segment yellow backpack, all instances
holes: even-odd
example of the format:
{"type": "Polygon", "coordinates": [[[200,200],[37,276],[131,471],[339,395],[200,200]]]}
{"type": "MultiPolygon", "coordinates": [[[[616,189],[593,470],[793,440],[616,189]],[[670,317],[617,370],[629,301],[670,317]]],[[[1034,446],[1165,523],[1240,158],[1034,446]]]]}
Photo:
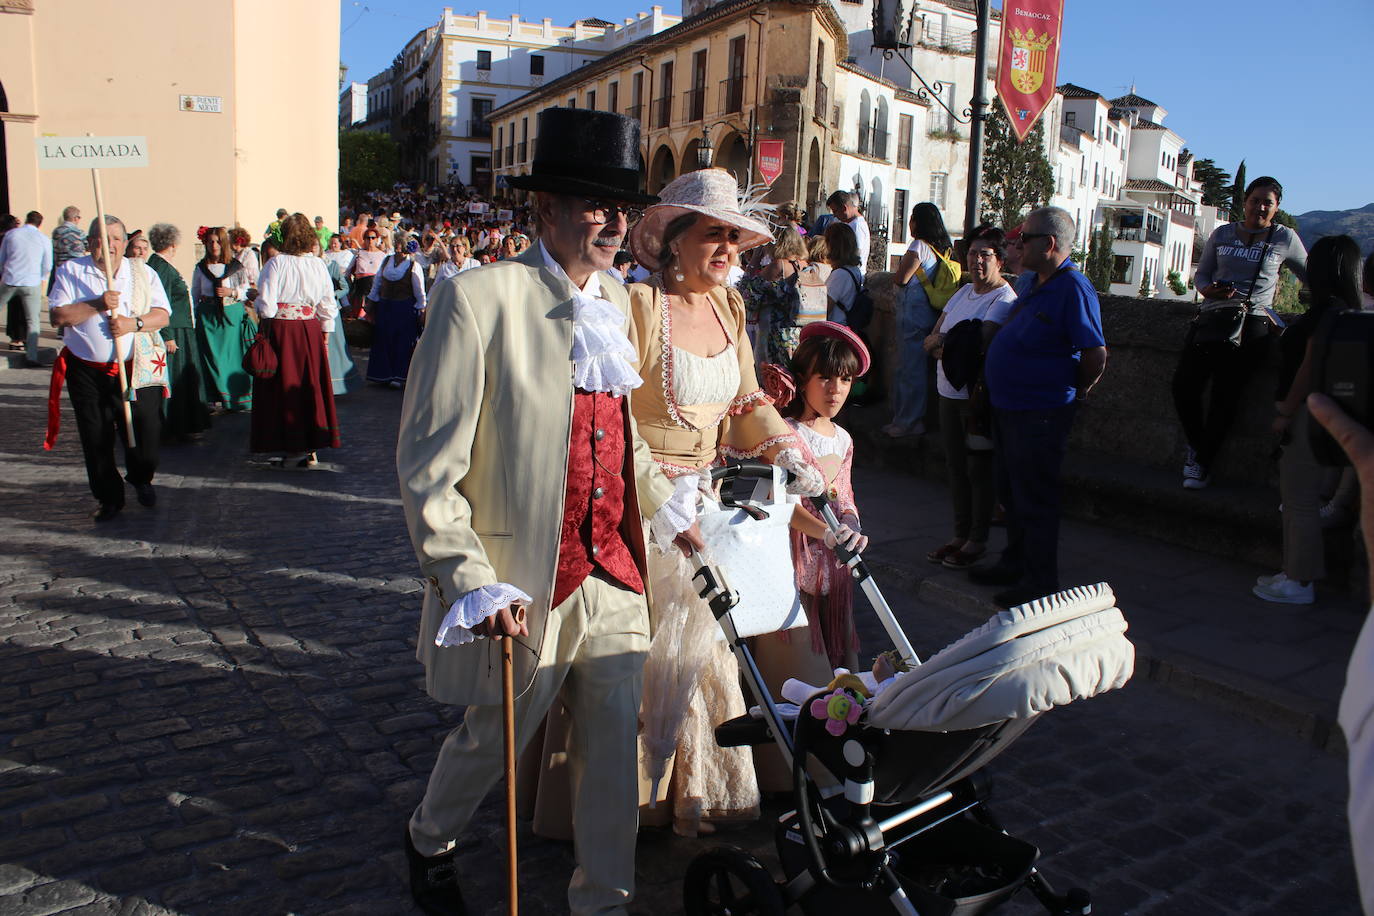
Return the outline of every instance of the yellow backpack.
{"type": "Polygon", "coordinates": [[[952,249],[944,252],[934,251],[937,261],[933,276],[928,278],[922,266],[917,265],[917,276],[926,292],[931,306],[936,311],[942,310],[961,284],[962,268],[954,258],[952,249]]]}

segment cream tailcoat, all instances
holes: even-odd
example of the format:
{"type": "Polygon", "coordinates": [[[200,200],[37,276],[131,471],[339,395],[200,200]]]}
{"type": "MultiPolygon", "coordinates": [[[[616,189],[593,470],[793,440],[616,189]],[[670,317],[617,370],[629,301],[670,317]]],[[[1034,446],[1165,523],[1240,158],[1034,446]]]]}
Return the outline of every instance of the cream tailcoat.
{"type": "MultiPolygon", "coordinates": [[[[430,296],[426,326],[411,364],[397,447],[397,464],[403,504],[412,542],[427,582],[416,656],[426,666],[426,690],[437,701],[458,706],[501,703],[500,658],[494,640],[481,640],[459,647],[435,647],[438,626],[455,600],[477,587],[504,581],[530,594],[528,645],[542,654],[556,568],[564,501],[573,397],[571,352],[573,287],[545,268],[538,244],[516,258],[471,270],[437,284],[430,296]]],[[[650,518],[674,491],[635,430],[627,399],[624,414],[627,447],[633,445],[633,480],[627,480],[622,532],[643,571],[644,547],[640,514],[650,518]]],[[[536,654],[517,645],[514,654],[517,693],[529,686],[539,664],[536,654]]],[[[602,295],[625,313],[629,301],[623,284],[602,275],[602,295]]]]}

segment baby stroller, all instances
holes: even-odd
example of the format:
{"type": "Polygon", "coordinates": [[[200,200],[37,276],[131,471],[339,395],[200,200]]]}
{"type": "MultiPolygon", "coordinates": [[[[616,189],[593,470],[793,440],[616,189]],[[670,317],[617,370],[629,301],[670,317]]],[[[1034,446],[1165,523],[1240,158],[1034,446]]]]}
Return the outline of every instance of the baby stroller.
{"type": "MultiPolygon", "coordinates": [[[[751,854],[735,847],[716,847],[693,858],[684,877],[684,907],[689,916],[781,915],[794,905],[809,916],[841,912],[906,914],[910,916],[971,916],[991,912],[1026,887],[1053,916],[1080,916],[1092,912],[1089,894],[1079,888],[1059,895],[1037,869],[1038,848],[1005,832],[985,805],[990,783],[982,770],[1049,708],[1122,686],[1133,674],[1134,648],[1124,635],[1126,624],[1106,583],[1068,590],[1001,613],[921,664],[860,556],[836,547],[910,670],[880,684],[870,675],[838,677],[828,688],[789,681],[782,693],[797,704],[795,722],[769,693],[746,643],[731,614],[739,599],[719,570],[696,558],[698,588],[724,631],[758,708],[715,728],[717,743],[725,748],[775,743],[792,770],[794,808],[778,818],[775,841],[784,876],[779,881],[751,854]],[[834,778],[828,786],[816,780],[817,763],[834,778]]],[[[723,504],[754,515],[758,491],[779,472],[766,465],[748,463],[715,469],[723,504]]],[[[832,532],[840,526],[823,496],[814,499],[832,532]]]]}

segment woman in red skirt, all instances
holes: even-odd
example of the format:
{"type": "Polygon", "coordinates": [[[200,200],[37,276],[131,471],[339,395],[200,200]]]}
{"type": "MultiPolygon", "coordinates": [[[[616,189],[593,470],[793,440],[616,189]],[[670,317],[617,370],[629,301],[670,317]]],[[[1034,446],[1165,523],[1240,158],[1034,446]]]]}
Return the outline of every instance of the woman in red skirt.
{"type": "Polygon", "coordinates": [[[258,281],[257,310],[278,357],[279,369],[271,379],[255,378],[250,450],[256,454],[273,454],[273,464],[293,463],[300,468],[316,465],[316,449],[340,446],[325,335],[334,330],[337,309],[331,282],[323,261],[310,255],[317,238],[310,220],[299,212],[283,220],[281,253],[263,265],[258,281]]]}

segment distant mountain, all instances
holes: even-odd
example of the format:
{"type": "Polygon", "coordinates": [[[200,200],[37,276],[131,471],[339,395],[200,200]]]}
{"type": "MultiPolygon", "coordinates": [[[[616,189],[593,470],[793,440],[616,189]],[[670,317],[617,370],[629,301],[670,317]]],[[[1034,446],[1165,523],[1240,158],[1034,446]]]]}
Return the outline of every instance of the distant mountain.
{"type": "Polygon", "coordinates": [[[1374,202],[1361,208],[1339,211],[1318,210],[1296,215],[1299,227],[1299,234],[1305,246],[1310,249],[1315,241],[1323,235],[1348,234],[1356,240],[1366,255],[1374,251],[1374,202]]]}

